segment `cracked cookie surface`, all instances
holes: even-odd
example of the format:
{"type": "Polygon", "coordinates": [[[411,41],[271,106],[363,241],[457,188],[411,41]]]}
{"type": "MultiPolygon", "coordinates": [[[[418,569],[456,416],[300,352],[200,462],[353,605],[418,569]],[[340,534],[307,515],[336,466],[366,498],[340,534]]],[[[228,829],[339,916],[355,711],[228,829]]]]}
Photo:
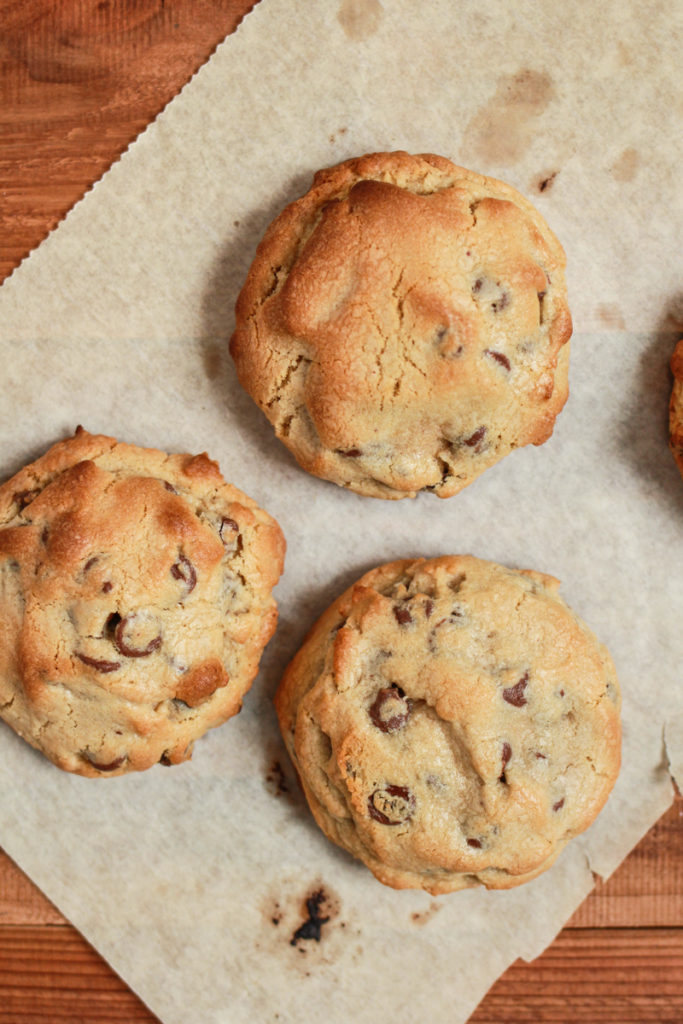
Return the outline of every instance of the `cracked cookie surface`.
{"type": "Polygon", "coordinates": [[[558,580],[532,571],[515,571],[467,555],[394,562],[370,571],[336,601],[318,621],[286,671],[275,699],[282,734],[316,821],[328,837],[365,863],[382,883],[398,888],[421,888],[435,894],[471,887],[510,888],[533,878],[550,866],[567,842],[590,825],[606,801],[620,767],[620,691],[610,654],[558,595],[558,580]]]}
{"type": "Polygon", "coordinates": [[[231,351],[241,383],[271,421],[277,434],[307,471],[365,495],[397,500],[428,489],[443,498],[453,495],[516,447],[545,442],[566,399],[571,320],[567,304],[562,247],[532,204],[506,184],[459,167],[439,156],[396,153],[366,155],[317,173],[309,193],[286,208],[265,233],[237,303],[231,351]]]}
{"type": "Polygon", "coordinates": [[[109,776],[145,769],[158,762],[171,765],[189,759],[194,740],[238,712],[255,675],[262,650],[275,629],[277,613],[272,591],[283,568],[284,540],[278,524],[245,495],[225,481],[208,455],[169,454],[122,444],[110,437],[91,435],[80,428],[72,438],[58,444],[0,486],[0,715],[16,732],[63,769],[87,776],[109,776]]]}
{"type": "Polygon", "coordinates": [[[674,378],[670,402],[669,415],[669,439],[670,447],[682,476],[683,476],[683,337],[678,342],[671,359],[670,366],[674,378]]]}

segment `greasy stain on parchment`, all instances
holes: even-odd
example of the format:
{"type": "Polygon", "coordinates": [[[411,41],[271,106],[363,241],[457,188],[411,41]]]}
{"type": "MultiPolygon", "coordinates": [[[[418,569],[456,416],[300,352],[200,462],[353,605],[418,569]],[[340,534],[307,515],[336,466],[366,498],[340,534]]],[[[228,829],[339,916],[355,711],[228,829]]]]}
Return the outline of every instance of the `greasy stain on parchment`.
{"type": "Polygon", "coordinates": [[[465,150],[484,163],[514,163],[523,156],[537,128],[538,120],[555,96],[554,84],[548,72],[526,68],[513,75],[504,75],[498,81],[496,92],[477,112],[467,125],[463,140],[465,150]]]}
{"type": "Polygon", "coordinates": [[[623,151],[615,162],[611,166],[610,171],[615,180],[619,182],[624,183],[631,181],[635,176],[639,165],[640,159],[638,151],[632,147],[628,147],[623,151]]]}
{"type": "Polygon", "coordinates": [[[622,313],[618,305],[614,303],[604,303],[597,306],[597,314],[600,321],[607,329],[616,330],[624,330],[626,326],[622,313]]]}
{"type": "Polygon", "coordinates": [[[359,41],[372,35],[377,29],[384,13],[380,0],[342,0],[337,17],[348,38],[355,41],[359,41]]]}

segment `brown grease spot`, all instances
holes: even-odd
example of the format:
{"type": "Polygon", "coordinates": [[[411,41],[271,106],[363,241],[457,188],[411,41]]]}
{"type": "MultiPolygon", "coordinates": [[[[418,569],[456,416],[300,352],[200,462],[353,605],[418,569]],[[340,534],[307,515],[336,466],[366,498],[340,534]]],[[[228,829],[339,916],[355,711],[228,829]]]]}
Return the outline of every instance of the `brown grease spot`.
{"type": "Polygon", "coordinates": [[[607,329],[625,330],[626,325],[619,306],[613,303],[602,303],[597,308],[597,313],[600,320],[607,329]]]}
{"type": "Polygon", "coordinates": [[[633,180],[637,172],[640,162],[640,157],[638,151],[632,147],[627,147],[610,167],[610,171],[615,180],[621,183],[626,183],[633,180]]]}
{"type": "Polygon", "coordinates": [[[411,915],[411,919],[414,924],[420,926],[424,925],[435,916],[436,913],[442,908],[442,904],[432,901],[428,909],[421,912],[413,912],[411,915]]]}
{"type": "Polygon", "coordinates": [[[221,345],[210,343],[205,345],[203,352],[203,359],[205,371],[208,379],[212,380],[217,378],[220,373],[223,355],[221,345]]]}
{"type": "Polygon", "coordinates": [[[489,163],[514,163],[522,157],[537,128],[537,120],[556,95],[550,75],[546,72],[523,68],[517,74],[500,76],[495,94],[470,120],[465,132],[465,147],[476,157],[489,163]]]}
{"type": "Polygon", "coordinates": [[[377,30],[383,15],[382,4],[377,0],[342,0],[337,14],[337,18],[348,38],[354,41],[360,41],[374,34],[377,30]]]}

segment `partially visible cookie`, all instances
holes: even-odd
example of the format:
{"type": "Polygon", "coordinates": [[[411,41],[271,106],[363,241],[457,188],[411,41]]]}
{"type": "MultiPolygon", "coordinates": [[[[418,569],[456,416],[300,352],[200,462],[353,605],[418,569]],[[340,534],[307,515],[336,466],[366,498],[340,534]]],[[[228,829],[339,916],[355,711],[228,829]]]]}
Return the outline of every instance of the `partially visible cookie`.
{"type": "Polygon", "coordinates": [[[515,571],[468,556],[394,562],[370,571],[336,601],[315,625],[287,669],[275,700],[283,736],[315,819],[327,836],[366,864],[381,882],[396,888],[421,888],[436,894],[474,886],[506,889],[531,879],[549,867],[567,842],[590,825],[607,799],[620,767],[620,691],[610,654],[560,598],[556,579],[530,571],[515,571]]]}
{"type": "Polygon", "coordinates": [[[683,476],[683,337],[678,342],[671,359],[670,365],[674,380],[670,402],[669,431],[670,447],[680,471],[683,476]]]}
{"type": "Polygon", "coordinates": [[[317,173],[309,193],[286,208],[266,231],[238,300],[231,349],[240,381],[272,423],[276,433],[307,471],[363,494],[395,500],[427,490],[449,498],[516,447],[547,441],[567,397],[570,324],[564,273],[565,255],[558,241],[534,206],[509,185],[456,166],[443,157],[396,152],[367,155],[317,173]]]}
{"type": "Polygon", "coordinates": [[[277,612],[271,591],[283,570],[284,540],[278,524],[251,500],[223,479],[216,463],[204,455],[169,454],[122,444],[109,437],[91,435],[79,428],[74,437],[58,444],[0,486],[0,717],[62,769],[88,776],[114,775],[189,759],[195,739],[237,713],[257,671],[260,656],[275,627],[277,612]]]}

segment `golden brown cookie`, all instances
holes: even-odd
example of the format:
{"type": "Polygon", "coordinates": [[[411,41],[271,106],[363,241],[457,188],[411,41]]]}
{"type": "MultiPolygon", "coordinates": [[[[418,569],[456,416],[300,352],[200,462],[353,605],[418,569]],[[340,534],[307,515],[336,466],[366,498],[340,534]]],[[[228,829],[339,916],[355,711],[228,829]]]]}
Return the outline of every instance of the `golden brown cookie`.
{"type": "Polygon", "coordinates": [[[683,337],[678,342],[671,359],[670,366],[674,378],[669,411],[669,435],[670,447],[680,471],[683,476],[683,337]]]}
{"type": "Polygon", "coordinates": [[[328,837],[365,863],[382,883],[398,888],[421,888],[436,894],[478,885],[506,889],[533,878],[550,866],[567,842],[590,825],[608,797],[620,768],[620,692],[611,656],[557,594],[558,580],[532,571],[515,571],[467,555],[394,562],[369,572],[335,602],[313,628],[287,670],[275,699],[283,736],[316,821],[328,837]]]}
{"type": "Polygon", "coordinates": [[[566,299],[564,250],[532,204],[508,185],[456,166],[443,157],[396,152],[364,156],[317,173],[310,191],[283,211],[265,234],[237,303],[231,350],[241,382],[273,424],[276,433],[307,471],[368,496],[397,499],[428,489],[443,498],[455,494],[514,448],[547,440],[566,398],[571,321],[566,299]]]}
{"type": "Polygon", "coordinates": [[[195,739],[237,713],[257,671],[260,656],[275,627],[277,612],[271,592],[282,571],[285,544],[279,526],[249,498],[223,480],[216,463],[203,455],[170,454],[123,444],[109,437],[91,435],[79,428],[74,437],[59,443],[0,487],[0,715],[14,730],[63,769],[88,776],[114,775],[189,759],[195,739]]]}

